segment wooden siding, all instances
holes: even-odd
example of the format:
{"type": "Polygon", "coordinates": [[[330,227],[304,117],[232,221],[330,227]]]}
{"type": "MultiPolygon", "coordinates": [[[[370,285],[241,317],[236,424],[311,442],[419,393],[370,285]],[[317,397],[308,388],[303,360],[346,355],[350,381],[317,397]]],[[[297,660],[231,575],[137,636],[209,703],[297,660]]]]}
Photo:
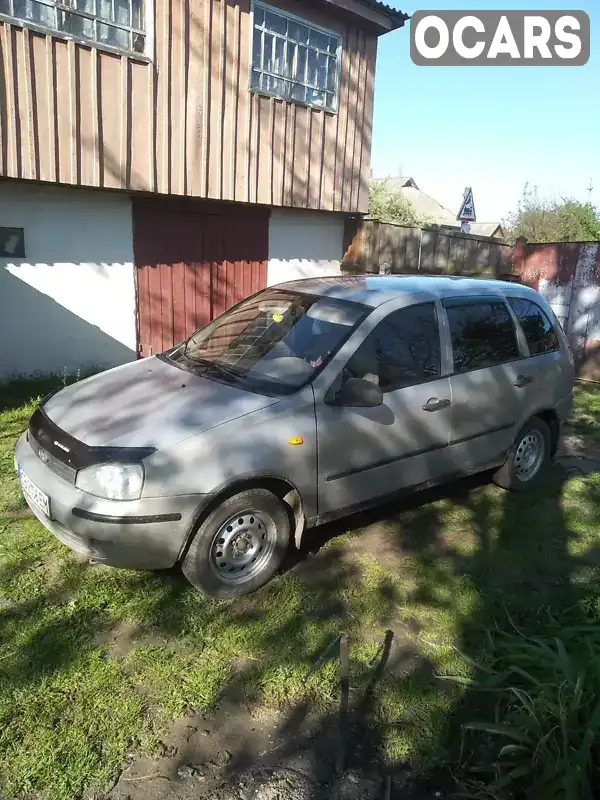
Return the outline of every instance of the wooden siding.
{"type": "MultiPolygon", "coordinates": [[[[366,210],[371,140],[376,37],[338,16],[318,14],[312,8],[306,19],[340,32],[343,38],[339,112],[334,114],[248,92],[251,53],[250,0],[155,0],[155,56],[152,63],[103,51],[88,45],[0,22],[0,176],[94,187],[144,191],[283,206],[354,212],[366,210]]],[[[278,0],[272,4],[298,11],[295,0],[278,0]]]]}

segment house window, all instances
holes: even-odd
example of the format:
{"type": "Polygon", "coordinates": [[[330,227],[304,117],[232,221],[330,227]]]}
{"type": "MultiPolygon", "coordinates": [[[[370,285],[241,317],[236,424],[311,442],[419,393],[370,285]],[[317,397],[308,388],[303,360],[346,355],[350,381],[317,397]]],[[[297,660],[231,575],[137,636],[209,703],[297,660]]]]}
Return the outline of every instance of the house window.
{"type": "Polygon", "coordinates": [[[313,26],[294,16],[255,1],[254,6],[251,89],[288,100],[302,103],[332,111],[337,110],[341,35],[313,26]]]}
{"type": "Polygon", "coordinates": [[[0,13],[18,20],[103,45],[107,45],[123,50],[144,54],[146,46],[146,36],[144,14],[144,0],[0,0],[0,13]]]}
{"type": "Polygon", "coordinates": [[[25,258],[25,253],[24,229],[20,228],[0,227],[0,258],[25,258]]]}

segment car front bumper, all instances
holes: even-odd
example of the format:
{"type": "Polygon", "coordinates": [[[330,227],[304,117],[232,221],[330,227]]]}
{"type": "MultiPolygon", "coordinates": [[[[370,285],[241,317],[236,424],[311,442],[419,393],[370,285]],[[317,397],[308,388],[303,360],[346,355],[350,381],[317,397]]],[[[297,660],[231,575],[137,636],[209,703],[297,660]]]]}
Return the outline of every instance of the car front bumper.
{"type": "Polygon", "coordinates": [[[49,518],[24,492],[25,500],[37,519],[58,539],[74,551],[91,559],[111,565],[135,569],[165,569],[173,566],[177,561],[206,496],[196,495],[145,498],[135,501],[114,501],[98,498],[80,490],[59,476],[40,460],[23,434],[18,441],[15,450],[15,464],[50,499],[50,514],[49,518]]]}

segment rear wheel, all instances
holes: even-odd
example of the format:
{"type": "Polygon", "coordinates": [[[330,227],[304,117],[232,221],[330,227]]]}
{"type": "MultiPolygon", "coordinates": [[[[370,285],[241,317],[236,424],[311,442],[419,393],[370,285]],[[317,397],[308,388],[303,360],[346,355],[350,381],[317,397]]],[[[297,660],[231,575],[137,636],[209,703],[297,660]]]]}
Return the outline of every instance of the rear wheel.
{"type": "Polygon", "coordinates": [[[284,503],[275,494],[263,489],[251,489],[235,495],[222,502],[202,523],[196,533],[182,563],[182,571],[191,584],[204,593],[223,598],[235,598],[251,593],[269,581],[278,570],[285,556],[289,544],[291,527],[289,513],[284,503]]]}
{"type": "Polygon", "coordinates": [[[520,431],[505,463],[497,472],[494,477],[494,481],[503,488],[515,491],[523,491],[534,487],[543,480],[551,461],[552,436],[549,426],[541,419],[534,417],[526,423],[520,431]]]}

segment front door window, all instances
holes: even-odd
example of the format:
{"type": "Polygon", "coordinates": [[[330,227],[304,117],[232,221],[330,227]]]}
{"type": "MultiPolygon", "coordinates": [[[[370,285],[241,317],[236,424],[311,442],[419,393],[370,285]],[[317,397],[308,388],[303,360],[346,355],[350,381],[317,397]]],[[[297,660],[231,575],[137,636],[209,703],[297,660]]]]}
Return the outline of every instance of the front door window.
{"type": "Polygon", "coordinates": [[[343,380],[353,377],[364,378],[376,382],[385,394],[408,386],[415,385],[437,378],[441,375],[441,354],[439,332],[435,304],[425,303],[394,311],[374,329],[347,364],[343,376],[343,380]]]}

